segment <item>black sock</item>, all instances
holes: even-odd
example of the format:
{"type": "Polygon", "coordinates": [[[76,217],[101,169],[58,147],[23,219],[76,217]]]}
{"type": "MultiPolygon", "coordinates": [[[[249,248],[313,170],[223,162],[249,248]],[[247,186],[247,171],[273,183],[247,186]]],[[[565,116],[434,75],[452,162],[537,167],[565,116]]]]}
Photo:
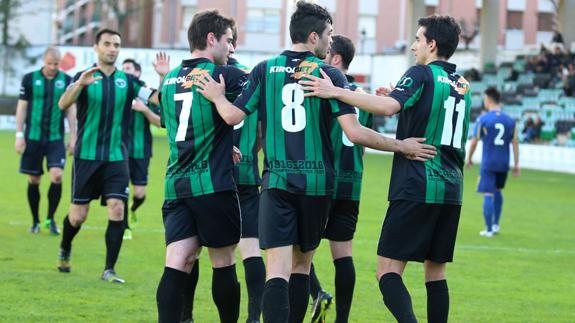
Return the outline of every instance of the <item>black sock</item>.
{"type": "Polygon", "coordinates": [[[262,307],[263,321],[266,323],[284,323],[288,322],[290,309],[289,298],[289,286],[287,281],[281,278],[274,278],[266,281],[262,298],[262,307]]]}
{"type": "Polygon", "coordinates": [[[355,269],[352,257],[345,257],[334,260],[335,272],[335,287],[336,309],[336,323],[344,322],[348,322],[349,314],[352,302],[355,283],[355,269]]]}
{"type": "Polygon", "coordinates": [[[384,302],[387,307],[399,323],[405,323],[417,322],[413,309],[410,295],[402,280],[401,276],[396,273],[386,273],[381,278],[379,282],[380,290],[383,296],[384,302]]]}
{"type": "Polygon", "coordinates": [[[133,199],[133,203],[130,209],[132,211],[136,211],[141,204],[143,204],[143,203],[145,199],[145,195],[141,198],[139,198],[134,196],[133,199]]]}
{"type": "Polygon", "coordinates": [[[239,317],[240,297],[240,285],[237,279],[235,264],[230,266],[218,268],[213,268],[212,287],[212,297],[218,309],[219,317],[221,323],[237,323],[239,317]]]}
{"type": "Polygon", "coordinates": [[[27,195],[30,209],[32,213],[33,220],[34,224],[39,223],[39,203],[40,199],[39,184],[36,184],[28,183],[27,195]]]}
{"type": "Polygon", "coordinates": [[[158,321],[161,323],[170,323],[179,322],[182,304],[182,291],[184,287],[184,282],[188,274],[184,272],[168,267],[165,268],[157,289],[156,299],[158,311],[158,321]]]}
{"type": "Polygon", "coordinates": [[[130,229],[129,222],[128,209],[127,205],[127,201],[128,200],[124,201],[124,206],[123,223],[124,229],[130,229]]]}
{"type": "Polygon", "coordinates": [[[69,220],[68,216],[67,214],[63,221],[63,229],[62,238],[60,246],[63,250],[67,251],[71,251],[71,247],[72,241],[77,233],[78,233],[81,227],[82,226],[74,227],[73,227],[69,220]]]}
{"type": "Polygon", "coordinates": [[[180,321],[185,321],[193,317],[193,310],[195,293],[199,277],[199,259],[196,259],[193,266],[190,274],[188,274],[184,283],[182,312],[181,316],[180,321]]]}
{"type": "Polygon", "coordinates": [[[255,320],[260,320],[262,296],[266,277],[265,265],[263,261],[262,257],[251,257],[243,260],[246,284],[248,292],[248,322],[255,320]]]}
{"type": "Polygon", "coordinates": [[[106,246],[106,262],[105,269],[114,269],[114,267],[118,258],[122,243],[123,239],[124,227],[123,221],[115,221],[109,220],[108,225],[105,236],[106,246]]]}
{"type": "Polygon", "coordinates": [[[438,281],[432,281],[426,283],[427,295],[427,305],[428,323],[443,323],[448,321],[449,303],[449,295],[448,288],[446,280],[440,280],[438,281]]]}
{"type": "Polygon", "coordinates": [[[310,279],[309,275],[299,273],[291,274],[289,284],[289,303],[290,307],[289,318],[289,322],[294,323],[298,323],[303,322],[306,313],[309,300],[310,283],[310,279]]]}
{"type": "Polygon", "coordinates": [[[315,300],[318,296],[319,292],[322,290],[320,282],[315,272],[315,269],[313,263],[311,264],[310,275],[310,294],[313,300],[315,300]]]}
{"type": "Polygon", "coordinates": [[[48,201],[49,199],[48,208],[48,214],[47,218],[51,220],[55,219],[54,218],[54,214],[59,204],[61,198],[62,188],[62,184],[60,183],[54,183],[52,182],[49,188],[48,195],[48,201]]]}

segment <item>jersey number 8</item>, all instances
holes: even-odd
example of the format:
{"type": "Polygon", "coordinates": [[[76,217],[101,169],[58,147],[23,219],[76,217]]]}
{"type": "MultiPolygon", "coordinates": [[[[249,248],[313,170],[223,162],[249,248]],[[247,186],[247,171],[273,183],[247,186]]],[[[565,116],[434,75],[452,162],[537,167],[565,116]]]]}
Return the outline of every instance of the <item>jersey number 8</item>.
{"type": "Polygon", "coordinates": [[[306,110],[302,105],[304,101],[304,93],[299,84],[295,83],[285,84],[282,90],[282,101],[284,105],[281,111],[282,118],[282,126],[285,131],[290,132],[298,132],[303,130],[306,126],[306,110]]]}

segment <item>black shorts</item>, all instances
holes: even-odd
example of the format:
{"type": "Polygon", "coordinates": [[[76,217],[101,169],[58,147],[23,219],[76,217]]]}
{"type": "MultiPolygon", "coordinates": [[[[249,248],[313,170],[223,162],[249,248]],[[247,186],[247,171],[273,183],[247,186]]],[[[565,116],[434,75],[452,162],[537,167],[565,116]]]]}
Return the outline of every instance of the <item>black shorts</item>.
{"type": "Polygon", "coordinates": [[[331,203],[331,197],[327,196],[309,196],[291,193],[283,190],[274,189],[262,190],[260,195],[259,214],[259,230],[260,248],[264,249],[295,245],[299,245],[302,252],[310,251],[315,249],[319,246],[325,227],[331,203]]]}
{"type": "Polygon", "coordinates": [[[332,241],[348,241],[353,239],[357,224],[359,209],[359,201],[335,199],[336,200],[332,200],[332,204],[328,219],[326,228],[323,237],[332,241]]]}
{"type": "Polygon", "coordinates": [[[130,180],[133,185],[143,186],[147,185],[148,179],[148,167],[149,169],[150,158],[137,159],[133,158],[129,158],[129,172],[130,180]]]}
{"type": "Polygon", "coordinates": [[[45,155],[46,157],[47,170],[54,167],[63,169],[65,164],[66,150],[63,140],[43,142],[29,140],[31,141],[26,141],[26,147],[21,157],[20,172],[26,174],[39,176],[43,174],[43,170],[42,163],[45,155]]]}
{"type": "Polygon", "coordinates": [[[166,244],[168,245],[174,242],[197,236],[201,245],[211,248],[220,248],[238,243],[241,235],[241,221],[239,204],[237,193],[233,191],[224,191],[195,197],[172,200],[165,200],[162,210],[166,244]]]}
{"type": "Polygon", "coordinates": [[[238,195],[240,204],[241,214],[242,234],[242,238],[258,238],[258,220],[259,198],[259,191],[258,186],[252,185],[238,185],[238,195]]]}
{"type": "Polygon", "coordinates": [[[422,262],[428,260],[439,263],[452,262],[461,208],[461,205],[437,204],[431,204],[402,200],[390,202],[382,228],[378,248],[378,255],[384,257],[397,260],[422,262]]]}
{"type": "Polygon", "coordinates": [[[129,182],[128,169],[128,161],[100,161],[84,160],[75,158],[73,163],[72,176],[72,203],[77,204],[87,204],[92,200],[102,197],[102,203],[105,204],[105,200],[112,198],[127,200],[129,191],[128,186],[129,182]]]}

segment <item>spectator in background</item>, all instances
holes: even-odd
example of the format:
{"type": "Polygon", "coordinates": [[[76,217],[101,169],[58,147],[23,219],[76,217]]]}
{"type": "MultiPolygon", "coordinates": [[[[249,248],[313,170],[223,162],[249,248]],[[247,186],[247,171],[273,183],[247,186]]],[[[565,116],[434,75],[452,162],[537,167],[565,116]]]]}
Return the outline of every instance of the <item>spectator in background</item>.
{"type": "Polygon", "coordinates": [[[562,75],[563,87],[565,95],[571,97],[575,96],[575,63],[569,63],[568,68],[564,70],[562,75]]]}
{"type": "Polygon", "coordinates": [[[529,143],[533,142],[539,139],[541,133],[541,129],[543,124],[539,116],[535,116],[535,121],[531,116],[525,123],[524,128],[522,132],[525,136],[524,138],[524,142],[529,143]]]}
{"type": "Polygon", "coordinates": [[[554,28],[553,34],[552,43],[559,43],[564,44],[564,41],[562,35],[558,30],[554,28]]]}

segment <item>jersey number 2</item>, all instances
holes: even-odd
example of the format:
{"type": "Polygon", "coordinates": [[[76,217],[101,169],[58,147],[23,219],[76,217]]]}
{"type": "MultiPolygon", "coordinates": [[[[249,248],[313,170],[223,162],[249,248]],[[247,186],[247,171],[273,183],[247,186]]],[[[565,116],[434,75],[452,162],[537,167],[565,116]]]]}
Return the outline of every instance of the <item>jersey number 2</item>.
{"type": "Polygon", "coordinates": [[[441,145],[452,146],[457,149],[461,149],[462,144],[463,128],[463,124],[465,113],[466,102],[462,99],[456,106],[455,101],[455,97],[450,96],[447,100],[444,101],[445,115],[441,140],[441,145]],[[457,120],[455,130],[454,132],[452,122],[454,110],[457,112],[457,120]]]}
{"type": "Polygon", "coordinates": [[[497,123],[496,122],[495,127],[498,131],[498,133],[494,141],[494,145],[499,146],[505,145],[504,144],[504,140],[502,139],[505,131],[505,128],[503,124],[501,123],[497,123]]]}
{"type": "Polygon", "coordinates": [[[285,84],[282,90],[282,101],[284,105],[281,111],[283,129],[288,132],[298,132],[302,130],[306,127],[306,110],[302,105],[304,101],[304,93],[299,84],[295,83],[285,84]]]}
{"type": "Polygon", "coordinates": [[[174,96],[174,101],[183,101],[181,111],[179,117],[177,132],[175,137],[175,141],[178,142],[185,141],[187,132],[190,114],[191,109],[193,100],[193,92],[186,92],[184,93],[176,93],[174,96]]]}

